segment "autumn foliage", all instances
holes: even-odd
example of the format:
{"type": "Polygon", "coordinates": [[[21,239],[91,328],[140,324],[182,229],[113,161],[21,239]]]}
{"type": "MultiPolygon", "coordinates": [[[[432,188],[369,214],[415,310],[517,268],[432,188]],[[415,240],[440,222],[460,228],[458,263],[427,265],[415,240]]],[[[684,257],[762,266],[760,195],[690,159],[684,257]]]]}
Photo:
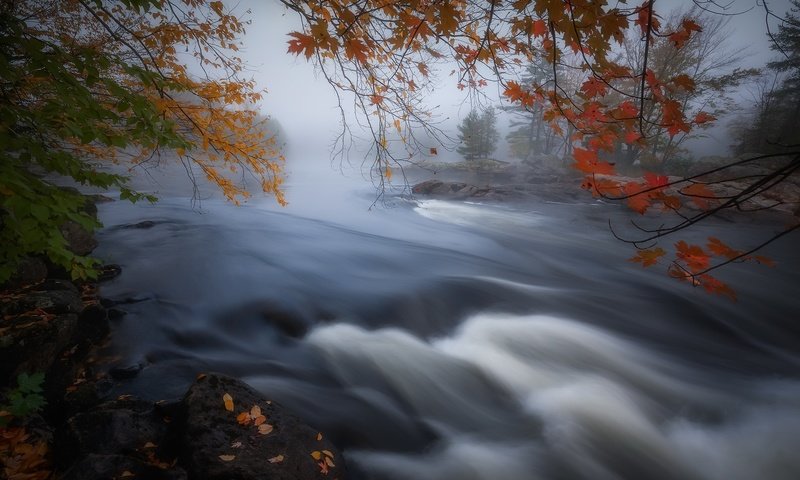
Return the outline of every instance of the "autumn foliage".
{"type": "Polygon", "coordinates": [[[252,80],[242,76],[244,67],[237,53],[246,22],[231,13],[221,1],[191,0],[36,0],[20,2],[3,2],[0,6],[0,70],[2,89],[0,131],[0,240],[4,246],[0,255],[0,283],[11,275],[19,258],[27,254],[47,254],[53,262],[70,269],[75,277],[92,276],[93,261],[70,253],[59,227],[70,220],[92,230],[98,224],[83,211],[83,198],[55,188],[43,175],[64,175],[82,184],[118,189],[123,200],[155,199],[130,190],[126,176],[110,172],[103,167],[116,162],[131,169],[158,162],[167,151],[176,156],[191,175],[201,175],[220,186],[225,196],[234,202],[249,195],[240,183],[231,180],[231,173],[250,176],[267,192],[284,202],[280,189],[282,156],[261,125],[255,107],[261,95],[252,80]]]}
{"type": "MultiPolygon", "coordinates": [[[[421,150],[415,142],[415,132],[437,133],[422,94],[436,84],[434,65],[445,64],[460,89],[480,90],[489,85],[498,85],[507,102],[527,108],[544,105],[543,118],[562,136],[564,119],[568,123],[575,168],[587,175],[583,185],[596,196],[622,201],[640,215],[658,209],[677,214],[678,223],[631,242],[639,247],[687,227],[724,208],[740,208],[739,198],[721,198],[709,177],[670,178],[652,173],[637,181],[617,176],[612,154],[620,143],[643,149],[656,138],[654,131],[665,132],[671,138],[713,121],[714,114],[700,110],[689,115],[684,97],[696,87],[693,78],[684,72],[661,78],[648,64],[649,48],[663,38],[675,49],[683,48],[702,28],[694,18],[684,18],[677,22],[664,22],[654,8],[655,1],[611,4],[589,0],[490,1],[486,2],[414,0],[395,2],[364,0],[354,2],[282,1],[302,18],[303,30],[289,33],[288,51],[314,62],[334,88],[352,95],[374,137],[375,157],[373,167],[382,185],[390,173],[421,150]],[[643,66],[637,70],[618,61],[618,48],[630,37],[639,38],[644,50],[643,66]],[[552,75],[536,85],[521,81],[526,66],[542,59],[552,67],[552,75]],[[582,79],[576,91],[567,91],[558,73],[567,67],[582,79]],[[398,131],[403,148],[400,152],[386,140],[393,127],[398,131]]],[[[666,261],[670,274],[716,293],[732,296],[730,289],[708,273],[715,268],[714,258],[723,264],[752,258],[745,254],[731,255],[734,250],[715,239],[713,249],[676,242],[669,253],[664,247],[642,249],[634,259],[646,266],[666,261]]]]}

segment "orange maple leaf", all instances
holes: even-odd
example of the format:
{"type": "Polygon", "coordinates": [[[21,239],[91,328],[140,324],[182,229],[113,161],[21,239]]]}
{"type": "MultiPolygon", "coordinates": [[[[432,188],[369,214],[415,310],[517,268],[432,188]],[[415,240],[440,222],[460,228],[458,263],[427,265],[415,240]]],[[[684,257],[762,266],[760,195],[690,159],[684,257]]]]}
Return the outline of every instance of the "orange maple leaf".
{"type": "Polygon", "coordinates": [[[369,49],[362,41],[356,38],[350,38],[344,44],[346,58],[351,60],[354,59],[363,65],[367,64],[368,55],[369,49]]]}
{"type": "Polygon", "coordinates": [[[743,252],[734,249],[727,245],[717,238],[713,237],[709,237],[707,245],[709,250],[715,255],[731,259],[735,258],[741,255],[743,252]]]}
{"type": "Polygon", "coordinates": [[[693,123],[697,124],[701,124],[716,120],[716,117],[706,112],[700,111],[694,118],[693,123]]]}
{"type": "Polygon", "coordinates": [[[297,55],[304,54],[307,59],[310,59],[314,52],[316,47],[316,43],[313,36],[303,34],[299,32],[290,32],[288,36],[295,37],[294,39],[288,41],[289,46],[288,53],[293,53],[297,55]]]}
{"type": "Polygon", "coordinates": [[[535,37],[542,37],[546,35],[548,31],[547,25],[544,20],[539,19],[532,22],[530,33],[535,37]]]}
{"type": "Polygon", "coordinates": [[[503,93],[504,96],[508,97],[511,102],[518,102],[524,106],[534,106],[534,97],[530,93],[523,89],[521,85],[514,81],[509,81],[503,93]]]}
{"type": "Polygon", "coordinates": [[[593,98],[598,96],[603,97],[607,92],[607,86],[604,82],[593,76],[585,81],[581,87],[581,90],[587,98],[593,98]]]}
{"type": "Polygon", "coordinates": [[[644,214],[651,205],[649,194],[641,192],[648,187],[647,186],[634,182],[627,182],[623,188],[624,192],[627,197],[627,201],[628,207],[640,214],[644,214]]]}
{"type": "Polygon", "coordinates": [[[690,185],[682,188],[678,191],[685,196],[689,196],[698,208],[706,210],[710,207],[710,201],[715,198],[715,194],[705,185],[701,183],[694,183],[690,185]]]}
{"type": "Polygon", "coordinates": [[[666,251],[660,247],[653,249],[639,250],[635,256],[628,260],[635,263],[641,263],[643,267],[648,267],[657,264],[660,257],[666,255],[666,251]]]}
{"type": "Polygon", "coordinates": [[[669,182],[669,178],[664,175],[658,175],[654,173],[650,172],[646,172],[643,176],[646,182],[649,187],[654,187],[654,188],[666,186],[669,182]]]}
{"type": "Polygon", "coordinates": [[[573,151],[573,157],[575,158],[576,162],[574,166],[579,170],[586,173],[601,174],[614,174],[614,169],[613,165],[607,162],[603,162],[598,160],[597,152],[592,150],[583,149],[576,146],[573,151]]]}
{"type": "Polygon", "coordinates": [[[698,245],[687,244],[685,241],[681,240],[675,244],[676,250],[676,257],[684,262],[691,272],[700,272],[707,269],[710,265],[710,259],[707,253],[698,245]]]}

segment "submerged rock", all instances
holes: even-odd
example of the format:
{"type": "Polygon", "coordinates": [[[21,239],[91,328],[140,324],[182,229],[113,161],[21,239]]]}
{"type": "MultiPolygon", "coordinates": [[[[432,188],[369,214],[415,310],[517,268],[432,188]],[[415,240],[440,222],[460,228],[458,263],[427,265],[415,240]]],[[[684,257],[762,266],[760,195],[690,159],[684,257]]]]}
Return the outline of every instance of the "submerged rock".
{"type": "Polygon", "coordinates": [[[344,460],[338,451],[322,434],[242,382],[233,378],[217,374],[200,376],[184,398],[185,414],[185,426],[182,439],[179,443],[183,446],[182,463],[192,477],[213,480],[233,479],[242,480],[256,479],[287,480],[323,478],[330,479],[345,479],[344,460]]]}

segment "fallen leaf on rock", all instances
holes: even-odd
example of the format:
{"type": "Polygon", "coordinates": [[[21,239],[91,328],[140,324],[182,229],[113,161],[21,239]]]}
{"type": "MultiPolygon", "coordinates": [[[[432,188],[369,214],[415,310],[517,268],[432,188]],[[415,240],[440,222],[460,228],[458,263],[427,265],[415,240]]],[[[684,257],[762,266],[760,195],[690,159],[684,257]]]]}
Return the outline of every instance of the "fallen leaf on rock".
{"type": "Polygon", "coordinates": [[[204,379],[207,375],[204,373],[200,373],[202,374],[197,375],[196,380],[199,380],[197,381],[204,379]]]}
{"type": "Polygon", "coordinates": [[[268,424],[265,423],[258,426],[258,432],[262,435],[266,435],[272,432],[274,428],[273,427],[272,425],[268,424]]]}
{"type": "Polygon", "coordinates": [[[120,478],[125,478],[132,477],[136,476],[131,472],[127,470],[121,473],[120,478]]]}
{"type": "Polygon", "coordinates": [[[283,462],[284,458],[286,458],[282,454],[268,459],[269,463],[279,463],[283,462]]]}
{"type": "Polygon", "coordinates": [[[227,392],[223,396],[223,400],[225,407],[227,411],[233,412],[234,408],[233,399],[227,392]]]}
{"type": "Polygon", "coordinates": [[[325,462],[321,461],[319,462],[317,462],[317,464],[320,468],[320,472],[323,474],[327,475],[329,472],[329,468],[327,464],[325,462]]]}
{"type": "Polygon", "coordinates": [[[155,448],[158,446],[151,442],[147,442],[143,447],[144,448],[155,448]]]}
{"type": "Polygon", "coordinates": [[[231,444],[232,449],[233,448],[240,448],[242,446],[242,442],[238,441],[231,444]]]}
{"type": "Polygon", "coordinates": [[[318,432],[316,439],[318,440],[316,441],[321,441],[323,437],[321,432],[319,434],[318,432]]]}
{"type": "Polygon", "coordinates": [[[251,420],[250,416],[248,412],[241,412],[237,417],[237,422],[241,425],[247,425],[249,424],[251,420]]]}
{"type": "Polygon", "coordinates": [[[234,455],[227,454],[225,455],[219,455],[220,460],[227,462],[229,462],[235,459],[237,457],[234,455]]]}
{"type": "Polygon", "coordinates": [[[320,460],[322,456],[322,453],[319,451],[312,451],[310,455],[311,455],[314,460],[320,460]]]}

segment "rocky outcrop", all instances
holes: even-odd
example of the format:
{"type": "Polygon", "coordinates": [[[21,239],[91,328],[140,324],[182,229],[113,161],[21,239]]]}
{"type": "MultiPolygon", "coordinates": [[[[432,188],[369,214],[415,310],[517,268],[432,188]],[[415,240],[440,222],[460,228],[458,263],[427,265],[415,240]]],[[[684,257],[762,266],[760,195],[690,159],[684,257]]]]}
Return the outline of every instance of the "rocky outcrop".
{"type": "Polygon", "coordinates": [[[337,449],[319,432],[237,379],[217,374],[202,374],[180,401],[154,404],[128,397],[121,397],[72,416],[58,432],[55,445],[56,459],[64,473],[62,478],[72,480],[93,480],[120,478],[231,480],[268,479],[272,480],[321,479],[345,479],[344,461],[337,449]]]}
{"type": "Polygon", "coordinates": [[[257,479],[286,480],[324,478],[344,478],[344,460],[334,446],[317,430],[307,425],[280,406],[266,398],[238,380],[218,374],[210,374],[200,377],[190,389],[184,399],[185,421],[180,443],[184,449],[181,460],[192,478],[203,478],[211,480],[236,479],[242,480],[257,479]]]}

